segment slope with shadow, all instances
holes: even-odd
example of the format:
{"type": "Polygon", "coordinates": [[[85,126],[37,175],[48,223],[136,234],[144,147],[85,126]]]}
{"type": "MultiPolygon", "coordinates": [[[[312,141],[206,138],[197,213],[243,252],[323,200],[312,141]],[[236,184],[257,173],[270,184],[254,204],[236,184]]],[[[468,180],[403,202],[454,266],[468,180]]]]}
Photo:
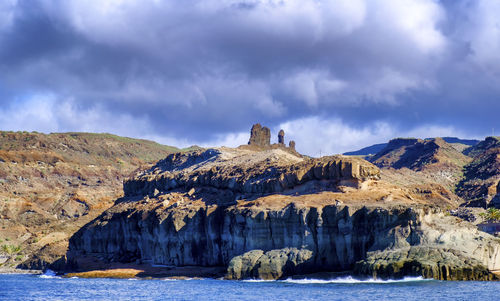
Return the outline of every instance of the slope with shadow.
{"type": "Polygon", "coordinates": [[[62,133],[48,134],[21,132],[0,132],[0,268],[9,269],[17,266],[27,268],[42,268],[65,254],[69,237],[82,226],[97,216],[113,204],[113,200],[122,195],[122,180],[136,170],[149,167],[152,163],[179,149],[158,144],[151,141],[127,138],[108,134],[74,133],[62,133]]]}
{"type": "MultiPolygon", "coordinates": [[[[379,143],[381,144],[376,144],[354,151],[344,153],[344,155],[359,156],[372,156],[380,152],[387,147],[388,143],[379,143]]],[[[465,149],[475,145],[479,143],[479,140],[471,139],[462,139],[455,137],[441,137],[444,141],[454,146],[459,149],[465,149]]],[[[423,140],[429,140],[434,138],[427,138],[423,140]]]]}
{"type": "Polygon", "coordinates": [[[498,203],[490,203],[497,193],[497,185],[500,180],[500,137],[488,137],[483,141],[463,152],[474,158],[469,164],[465,166],[463,179],[457,184],[457,194],[466,200],[466,206],[477,207],[487,207],[498,203]]]}
{"type": "Polygon", "coordinates": [[[398,138],[390,141],[384,149],[370,158],[370,161],[381,168],[381,175],[383,179],[392,183],[410,188],[417,192],[435,196],[439,196],[451,200],[457,205],[464,202],[455,192],[457,183],[462,179],[463,175],[464,166],[468,164],[472,159],[461,152],[464,147],[448,143],[440,138],[426,139],[424,140],[412,138],[398,138]]]}

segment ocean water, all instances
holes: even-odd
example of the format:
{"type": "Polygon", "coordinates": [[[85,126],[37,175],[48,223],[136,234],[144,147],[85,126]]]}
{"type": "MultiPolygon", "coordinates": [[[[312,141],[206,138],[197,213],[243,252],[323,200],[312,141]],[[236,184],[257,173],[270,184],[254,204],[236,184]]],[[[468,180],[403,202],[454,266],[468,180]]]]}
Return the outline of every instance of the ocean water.
{"type": "Polygon", "coordinates": [[[454,282],[427,280],[416,278],[411,278],[395,281],[360,281],[349,277],[330,280],[316,280],[312,279],[300,280],[266,281],[251,280],[247,281],[233,281],[209,279],[177,280],[98,279],[62,278],[49,274],[40,275],[0,274],[0,300],[264,300],[268,301],[287,300],[455,300],[500,300],[500,282],[454,282]]]}

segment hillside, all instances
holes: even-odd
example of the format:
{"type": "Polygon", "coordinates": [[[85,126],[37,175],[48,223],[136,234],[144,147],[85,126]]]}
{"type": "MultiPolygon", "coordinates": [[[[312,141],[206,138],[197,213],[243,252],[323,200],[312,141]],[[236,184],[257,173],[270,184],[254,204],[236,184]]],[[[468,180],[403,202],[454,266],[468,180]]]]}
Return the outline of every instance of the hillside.
{"type": "Polygon", "coordinates": [[[500,180],[500,138],[496,137],[487,137],[486,139],[475,146],[468,149],[464,152],[474,159],[464,168],[464,177],[457,185],[457,194],[466,200],[468,206],[482,207],[486,207],[497,193],[497,184],[500,180]]]}
{"type": "MultiPolygon", "coordinates": [[[[387,147],[388,143],[381,143],[362,148],[355,151],[345,152],[344,155],[361,156],[371,156],[376,154],[380,152],[387,147]]],[[[479,140],[471,139],[462,139],[455,137],[441,137],[444,141],[453,145],[459,149],[460,151],[475,145],[479,143],[479,140]]],[[[425,140],[430,140],[435,138],[426,138],[425,140]]]]}
{"type": "Polygon", "coordinates": [[[471,143],[475,141],[447,138],[450,143],[440,138],[429,138],[424,140],[412,138],[399,138],[391,140],[384,148],[377,153],[368,157],[369,161],[381,168],[382,179],[419,190],[428,190],[432,186],[434,191],[441,191],[446,197],[466,206],[486,208],[497,193],[497,184],[500,178],[500,140],[495,137],[487,137],[486,139],[470,146],[458,142],[471,143]]]}
{"type": "Polygon", "coordinates": [[[82,226],[97,216],[112,205],[114,200],[122,195],[122,181],[133,172],[148,167],[153,163],[179,149],[172,147],[161,145],[151,141],[128,138],[107,134],[75,133],[62,133],[48,134],[21,132],[0,132],[0,267],[22,266],[34,268],[39,268],[61,256],[66,252],[68,238],[82,226]]]}

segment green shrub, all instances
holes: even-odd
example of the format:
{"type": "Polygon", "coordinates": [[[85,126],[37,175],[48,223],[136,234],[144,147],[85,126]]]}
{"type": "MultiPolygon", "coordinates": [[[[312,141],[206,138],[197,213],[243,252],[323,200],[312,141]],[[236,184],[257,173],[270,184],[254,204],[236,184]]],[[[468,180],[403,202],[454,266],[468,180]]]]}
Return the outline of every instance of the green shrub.
{"type": "Polygon", "coordinates": [[[22,246],[17,246],[4,244],[1,248],[2,250],[3,251],[8,254],[15,254],[20,252],[22,248],[20,247],[22,246]]]}
{"type": "Polygon", "coordinates": [[[489,208],[486,212],[478,214],[483,218],[489,221],[500,221],[500,210],[495,208],[489,208]]]}

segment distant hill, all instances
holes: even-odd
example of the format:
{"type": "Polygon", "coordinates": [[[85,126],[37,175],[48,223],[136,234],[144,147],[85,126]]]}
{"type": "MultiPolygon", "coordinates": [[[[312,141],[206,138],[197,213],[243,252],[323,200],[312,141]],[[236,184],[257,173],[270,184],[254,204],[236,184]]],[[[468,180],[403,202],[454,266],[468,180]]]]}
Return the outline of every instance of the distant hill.
{"type": "Polygon", "coordinates": [[[344,155],[357,156],[366,156],[375,154],[379,152],[384,149],[387,145],[387,143],[380,143],[382,144],[377,144],[366,147],[358,150],[344,153],[344,155]]]}
{"type": "MultiPolygon", "coordinates": [[[[387,145],[389,143],[382,143],[373,145],[354,151],[344,153],[344,155],[359,156],[368,156],[376,154],[383,150],[387,145]]],[[[479,143],[480,141],[479,140],[469,139],[462,139],[455,137],[442,137],[442,139],[448,143],[457,144],[463,144],[467,146],[473,146],[479,143]]],[[[427,138],[423,140],[429,140],[434,138],[427,138]]]]}
{"type": "Polygon", "coordinates": [[[470,159],[455,148],[452,144],[447,142],[442,138],[426,139],[424,140],[412,138],[398,138],[390,141],[384,149],[370,158],[371,162],[380,167],[391,167],[396,169],[405,168],[416,170],[421,170],[432,165],[439,165],[439,167],[452,167],[460,170],[470,159]]]}
{"type": "Polygon", "coordinates": [[[348,153],[363,156],[368,160],[382,169],[382,174],[394,181],[409,183],[433,183],[441,185],[462,199],[462,205],[476,207],[486,207],[498,193],[497,189],[500,178],[500,137],[487,137],[484,141],[467,140],[451,137],[443,138],[429,138],[425,139],[407,138],[396,138],[385,144],[379,144],[354,152],[348,153]],[[380,149],[376,154],[370,152],[380,149]]]}

